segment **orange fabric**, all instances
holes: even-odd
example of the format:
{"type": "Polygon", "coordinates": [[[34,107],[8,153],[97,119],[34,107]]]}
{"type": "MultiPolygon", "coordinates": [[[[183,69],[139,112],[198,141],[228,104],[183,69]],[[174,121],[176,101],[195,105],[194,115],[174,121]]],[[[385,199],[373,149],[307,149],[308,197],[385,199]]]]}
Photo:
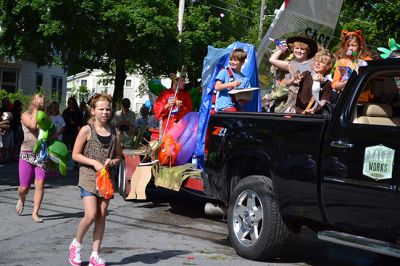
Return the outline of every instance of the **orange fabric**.
{"type": "Polygon", "coordinates": [[[360,93],[358,100],[358,103],[362,103],[364,104],[372,101],[374,97],[373,92],[372,94],[371,90],[367,90],[362,92],[361,91],[361,95],[360,93]]]}
{"type": "Polygon", "coordinates": [[[96,173],[96,186],[98,191],[102,194],[104,198],[108,200],[114,196],[114,187],[108,169],[104,166],[101,170],[96,173]]]}
{"type": "MultiPolygon", "coordinates": [[[[354,64],[351,59],[347,58],[342,58],[337,61],[337,62],[333,77],[333,80],[331,85],[333,89],[337,89],[337,83],[341,81],[343,76],[339,69],[339,65],[340,66],[350,67],[351,69],[355,69],[356,66],[354,64]]],[[[364,61],[372,60],[372,58],[368,56],[368,57],[363,58],[360,60],[366,60],[364,61]]]]}

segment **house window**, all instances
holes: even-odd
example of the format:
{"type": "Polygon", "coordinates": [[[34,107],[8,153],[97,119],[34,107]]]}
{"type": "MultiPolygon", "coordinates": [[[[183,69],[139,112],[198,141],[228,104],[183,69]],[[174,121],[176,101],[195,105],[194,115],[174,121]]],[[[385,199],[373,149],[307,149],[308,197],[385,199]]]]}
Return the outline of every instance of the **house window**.
{"type": "Polygon", "coordinates": [[[125,86],[128,87],[132,87],[132,80],[128,79],[127,78],[125,86]]]}
{"type": "Polygon", "coordinates": [[[36,90],[39,91],[41,89],[43,89],[43,74],[38,72],[36,74],[36,90]]]}
{"type": "Polygon", "coordinates": [[[52,100],[57,102],[61,102],[62,90],[63,78],[58,76],[52,76],[52,100]]]}
{"type": "Polygon", "coordinates": [[[85,79],[81,80],[81,86],[83,86],[87,87],[87,80],[83,80],[85,79]]]}
{"type": "Polygon", "coordinates": [[[9,93],[15,93],[17,90],[18,70],[5,69],[0,69],[0,88],[5,90],[9,93]]]}

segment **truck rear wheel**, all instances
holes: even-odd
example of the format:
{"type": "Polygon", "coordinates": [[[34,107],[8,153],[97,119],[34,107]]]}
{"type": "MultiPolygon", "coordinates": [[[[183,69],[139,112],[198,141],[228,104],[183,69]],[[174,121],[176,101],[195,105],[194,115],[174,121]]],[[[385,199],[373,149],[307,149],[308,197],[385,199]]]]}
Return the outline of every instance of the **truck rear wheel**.
{"type": "Polygon", "coordinates": [[[118,182],[117,186],[118,188],[118,192],[122,197],[125,201],[127,196],[126,193],[126,176],[125,160],[121,160],[121,163],[119,164],[118,177],[118,182]]]}
{"type": "Polygon", "coordinates": [[[228,209],[228,229],[231,242],[236,252],[242,257],[254,260],[263,260],[269,258],[275,258],[281,251],[285,243],[288,236],[288,229],[284,223],[278,209],[274,196],[271,179],[261,176],[249,176],[239,181],[230,198],[228,209]]]}

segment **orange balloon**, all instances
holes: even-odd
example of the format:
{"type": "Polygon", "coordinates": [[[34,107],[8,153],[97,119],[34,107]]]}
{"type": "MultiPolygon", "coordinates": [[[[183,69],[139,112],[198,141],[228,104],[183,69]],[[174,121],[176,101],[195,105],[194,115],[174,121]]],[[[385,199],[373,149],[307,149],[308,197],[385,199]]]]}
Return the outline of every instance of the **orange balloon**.
{"type": "Polygon", "coordinates": [[[166,135],[163,140],[161,145],[158,157],[159,160],[162,165],[171,165],[171,166],[175,165],[175,161],[178,154],[180,150],[180,145],[174,141],[173,137],[170,135],[166,135]]]}

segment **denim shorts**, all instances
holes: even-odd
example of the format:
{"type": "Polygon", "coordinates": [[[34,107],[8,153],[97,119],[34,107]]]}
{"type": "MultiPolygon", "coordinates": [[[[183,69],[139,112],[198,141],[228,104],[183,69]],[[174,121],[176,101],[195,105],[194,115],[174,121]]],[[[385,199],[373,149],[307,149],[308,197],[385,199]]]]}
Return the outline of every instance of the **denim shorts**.
{"type": "Polygon", "coordinates": [[[80,188],[80,194],[81,198],[88,196],[93,196],[97,197],[97,195],[88,191],[81,187],[80,188]]]}

